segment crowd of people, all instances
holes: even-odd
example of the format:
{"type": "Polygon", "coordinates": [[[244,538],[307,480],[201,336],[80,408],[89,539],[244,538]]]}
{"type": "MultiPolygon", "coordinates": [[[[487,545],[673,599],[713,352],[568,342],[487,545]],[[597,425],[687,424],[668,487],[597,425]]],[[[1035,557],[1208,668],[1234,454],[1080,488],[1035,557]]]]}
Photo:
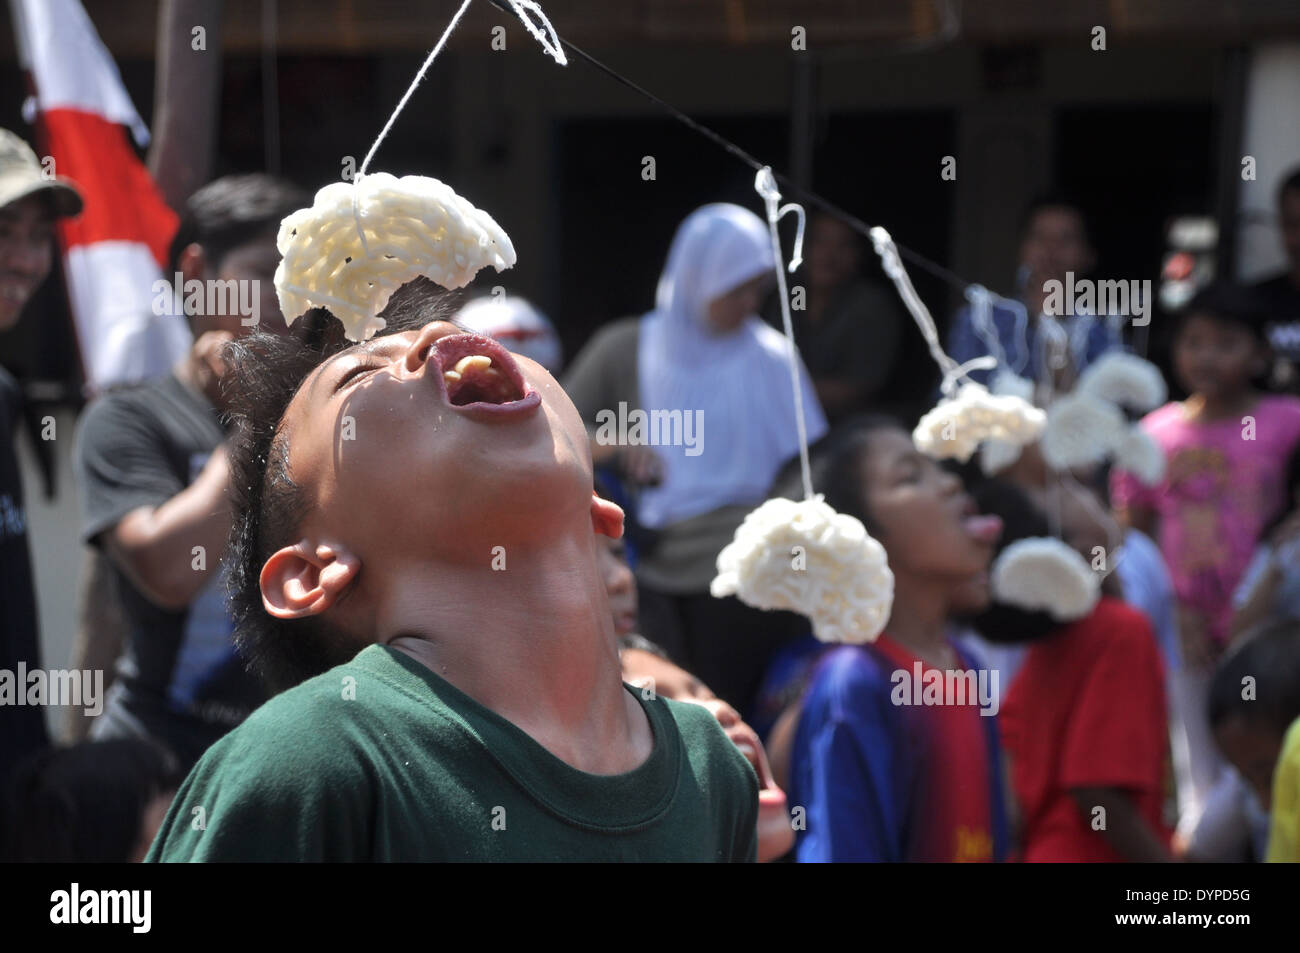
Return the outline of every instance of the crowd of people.
{"type": "MultiPolygon", "coordinates": [[[[936,461],[916,448],[908,421],[881,412],[908,319],[890,287],[865,276],[859,236],[828,214],[812,218],[794,323],[812,488],[884,546],[894,584],[885,633],[863,644],[823,645],[804,617],[710,594],[718,554],[753,508],[773,495],[800,497],[797,422],[767,223],[739,205],[706,204],[680,223],[646,313],[608,323],[567,364],[547,317],[516,295],[455,296],[419,279],[392,297],[380,335],[354,346],[325,310],[287,323],[272,298],[279,221],[310,201],[296,185],[262,173],[218,178],[185,200],[167,274],[255,283],[266,293],[257,329],[234,314],[190,313],[193,346],[168,374],[97,394],[79,420],[74,458],[88,568],[75,667],[113,659],[104,712],[55,746],[38,707],[0,708],[1,852],[11,860],[470,859],[1021,861],[1300,860],[1300,398],[1274,388],[1275,364],[1300,325],[1300,171],[1278,194],[1290,269],[1253,287],[1215,281],[1167,321],[1173,399],[1139,421],[1166,461],[1154,483],[1114,465],[1055,470],[1032,443],[994,469],[936,461]],[[995,594],[990,567],[1015,542],[1055,537],[1103,574],[1101,599],[1078,619],[1016,606],[995,594]],[[449,400],[449,359],[486,356],[514,388],[491,423],[449,400]],[[678,413],[657,440],[610,438],[601,421],[639,410],[678,413]],[[899,698],[914,673],[916,686],[970,672],[980,691],[959,701],[899,698]]],[[[1047,195],[1025,211],[1014,290],[984,314],[969,304],[951,318],[946,349],[958,363],[996,355],[1000,368],[971,374],[994,387],[997,371],[1018,374],[1042,405],[1071,392],[1090,365],[1134,347],[1124,313],[1049,313],[1047,286],[1095,268],[1086,214],[1063,195],[1047,195]]],[[[75,183],[49,178],[17,135],[0,136],[0,329],[11,326],[52,266],[54,221],[81,208],[75,183]]],[[[13,426],[20,392],[0,370],[0,622],[3,670],[42,665],[13,426]]]]}

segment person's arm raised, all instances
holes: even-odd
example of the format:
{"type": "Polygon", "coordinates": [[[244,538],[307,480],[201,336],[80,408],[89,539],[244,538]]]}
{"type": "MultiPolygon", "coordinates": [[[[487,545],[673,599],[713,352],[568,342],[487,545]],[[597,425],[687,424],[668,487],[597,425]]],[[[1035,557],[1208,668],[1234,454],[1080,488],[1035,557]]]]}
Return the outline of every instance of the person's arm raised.
{"type": "Polygon", "coordinates": [[[128,513],[102,537],[104,547],[112,560],[147,598],[162,608],[180,610],[188,606],[216,569],[224,552],[231,521],[231,510],[228,491],[230,478],[228,459],[224,445],[214,452],[194,483],[158,507],[140,507],[128,513]]]}
{"type": "Polygon", "coordinates": [[[220,32],[221,0],[165,0],[160,9],[155,82],[154,135],[146,164],[165,201],[171,208],[180,210],[190,195],[211,178],[215,149],[217,112],[220,96],[221,54],[220,32]],[[202,29],[201,49],[196,47],[202,29]]]}

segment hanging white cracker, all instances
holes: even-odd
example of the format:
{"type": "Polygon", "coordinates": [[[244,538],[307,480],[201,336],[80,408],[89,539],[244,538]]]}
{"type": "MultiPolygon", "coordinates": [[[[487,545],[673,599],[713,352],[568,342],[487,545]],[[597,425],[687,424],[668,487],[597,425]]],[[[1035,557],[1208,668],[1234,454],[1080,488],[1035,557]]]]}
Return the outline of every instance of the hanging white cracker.
{"type": "MultiPolygon", "coordinates": [[[[283,220],[276,243],[282,258],[274,279],[282,312],[290,322],[312,307],[326,307],[341,321],[350,340],[365,341],[386,325],[378,315],[396,289],[421,275],[450,290],[466,286],[482,268],[491,265],[499,272],[516,264],[515,250],[508,236],[488,213],[476,208],[441,181],[423,176],[395,177],[386,173],[367,174],[370,162],[473,0],[463,1],[372,144],[352,182],[335,183],[318,191],[311,208],[299,210],[283,220]]],[[[554,29],[535,0],[507,0],[526,28],[561,66],[567,62],[554,29]]]]}
{"type": "Polygon", "coordinates": [[[979,459],[981,470],[985,476],[992,477],[1014,465],[1020,458],[1022,454],[1021,446],[1012,442],[991,438],[981,444],[979,450],[979,459]]]}
{"type": "Polygon", "coordinates": [[[1115,404],[1082,391],[1076,390],[1054,400],[1047,412],[1047,423],[1041,446],[1043,458],[1050,467],[1060,470],[1099,464],[1113,453],[1125,436],[1126,422],[1123,413],[1115,404]]]}
{"type": "MultiPolygon", "coordinates": [[[[981,443],[979,450],[981,471],[987,476],[993,476],[1011,466],[1019,460],[1023,445],[1015,442],[996,438],[989,438],[981,443]]],[[[1017,396],[1029,404],[1032,400],[1035,385],[1032,380],[1018,375],[1000,365],[992,377],[989,389],[992,394],[998,396],[1017,396]]]]}
{"type": "Polygon", "coordinates": [[[920,420],[913,432],[913,441],[918,450],[936,459],[952,458],[966,463],[982,442],[990,439],[1003,441],[1018,447],[1034,441],[1042,434],[1046,418],[1043,411],[1015,395],[993,395],[984,386],[974,382],[962,384],[954,397],[945,397],[920,420]]]}
{"type": "Polygon", "coordinates": [[[334,183],[318,191],[312,206],[283,219],[276,244],[282,257],[274,279],[282,311],[290,322],[312,307],[326,307],[343,323],[349,340],[365,341],[386,324],[378,315],[398,287],[421,275],[453,291],[468,284],[482,267],[493,266],[498,272],[515,264],[516,255],[509,237],[486,212],[479,210],[438,180],[420,176],[395,177],[386,173],[373,173],[353,183],[334,183]]]}
{"type": "MultiPolygon", "coordinates": [[[[994,356],[982,356],[960,365],[943,351],[935,323],[911,282],[894,241],[883,227],[873,227],[869,233],[885,273],[892,281],[927,343],[932,357],[943,373],[940,402],[921,419],[913,433],[914,445],[923,453],[936,458],[953,458],[966,462],[985,439],[998,439],[1020,446],[1036,439],[1041,434],[1044,421],[1043,412],[1018,395],[993,395],[982,385],[969,378],[969,371],[996,367],[999,363],[994,356]]],[[[984,307],[987,297],[977,292],[975,304],[984,307]]]]}
{"type": "Polygon", "coordinates": [[[748,514],[732,540],[716,557],[717,575],[709,586],[713,597],[735,596],[748,605],[765,610],[793,610],[810,619],[815,637],[826,642],[863,643],[876,639],[892,612],[893,579],[883,546],[869,535],[860,520],[838,512],[813,493],[798,364],[777,223],[784,214],[793,211],[800,216],[794,255],[789,267],[793,272],[800,260],[804,227],[803,209],[796,204],[783,205],[770,168],[764,167],[755,178],[755,188],[764,200],[774,256],[797,425],[804,499],[798,502],[782,498],[770,499],[748,514]]]}
{"type": "Polygon", "coordinates": [[[1149,412],[1164,404],[1167,397],[1167,386],[1162,374],[1154,364],[1138,356],[1120,351],[1110,351],[1100,357],[1081,373],[1075,390],[1092,395],[1141,413],[1149,412]]]}
{"type": "Polygon", "coordinates": [[[883,546],[868,534],[862,523],[854,517],[836,512],[818,495],[800,502],[780,498],[770,499],[746,516],[733,541],[722,550],[717,559],[718,574],[709,588],[714,597],[736,596],[754,608],[797,611],[811,620],[815,637],[824,642],[864,643],[874,640],[884,628],[892,608],[893,578],[883,546]]]}
{"type": "Polygon", "coordinates": [[[1091,569],[1083,556],[1059,539],[1048,537],[1034,537],[1019,540],[1006,547],[994,562],[990,578],[992,591],[997,601],[1028,610],[1048,612],[1057,622],[1073,621],[1088,615],[1100,599],[1100,579],[1091,569]]]}
{"type": "Polygon", "coordinates": [[[1165,475],[1167,463],[1164,451],[1156,441],[1137,424],[1129,427],[1125,435],[1116,448],[1114,455],[1114,465],[1119,468],[1131,472],[1146,486],[1157,486],[1165,475]]]}
{"type": "Polygon", "coordinates": [[[1033,400],[1035,386],[1032,380],[1017,374],[1002,365],[993,374],[990,384],[991,393],[1001,396],[1016,396],[1028,403],[1033,400]]]}

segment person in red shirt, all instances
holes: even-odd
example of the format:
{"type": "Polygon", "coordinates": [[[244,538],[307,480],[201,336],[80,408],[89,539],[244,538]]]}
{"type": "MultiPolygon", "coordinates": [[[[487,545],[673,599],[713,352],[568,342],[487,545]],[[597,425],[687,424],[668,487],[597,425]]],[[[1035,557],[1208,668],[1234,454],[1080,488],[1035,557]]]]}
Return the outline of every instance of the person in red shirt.
{"type": "MultiPolygon", "coordinates": [[[[1144,615],[1117,599],[1104,596],[1088,616],[1065,625],[1054,623],[1048,615],[996,604],[976,621],[976,627],[991,641],[1033,641],[1002,705],[1000,726],[1020,815],[1021,859],[1028,862],[1171,861],[1170,834],[1162,818],[1168,777],[1166,709],[1162,665],[1154,635],[1144,615]]],[[[1002,547],[1025,537],[1050,535],[1045,516],[1022,491],[1006,483],[977,494],[983,509],[1003,517],[1002,547]]]]}
{"type": "Polygon", "coordinates": [[[1167,737],[1163,677],[1155,640],[1145,616],[1119,600],[1104,596],[1089,616],[1061,628],[1030,648],[1002,708],[1003,742],[1011,757],[1013,786],[1022,810],[1023,861],[1170,861],[1169,834],[1162,821],[1167,737]]]}

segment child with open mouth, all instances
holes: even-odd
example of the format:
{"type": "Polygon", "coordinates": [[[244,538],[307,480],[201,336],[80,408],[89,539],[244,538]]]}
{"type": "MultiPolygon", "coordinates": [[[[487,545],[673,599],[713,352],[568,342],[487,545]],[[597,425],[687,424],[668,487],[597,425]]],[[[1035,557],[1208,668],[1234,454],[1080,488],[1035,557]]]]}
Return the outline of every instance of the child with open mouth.
{"type": "Polygon", "coordinates": [[[798,709],[797,722],[781,725],[784,741],[769,735],[769,747],[781,762],[793,727],[788,787],[791,803],[807,807],[807,824],[795,847],[799,862],[866,861],[993,861],[1006,859],[1009,842],[995,713],[976,697],[940,697],[935,703],[898,690],[914,673],[978,673],[982,665],[950,638],[950,616],[988,603],[988,570],[1002,523],[996,516],[981,515],[957,477],[917,450],[909,434],[890,418],[872,415],[856,420],[821,448],[814,463],[814,487],[836,511],[856,516],[885,548],[894,578],[893,611],[882,635],[870,645],[840,645],[822,654],[798,709]]]}
{"type": "Polygon", "coordinates": [[[622,511],[593,494],[591,458],[584,424],[564,392],[540,365],[439,319],[441,291],[419,278],[400,289],[383,313],[386,329],[364,344],[315,350],[293,340],[254,336],[232,349],[241,434],[231,462],[238,498],[230,559],[238,641],[253,666],[281,692],[206,754],[181,787],[148,858],[152,860],[754,860],[758,783],[748,763],[706,708],[647,697],[622,683],[612,615],[597,560],[597,535],[617,538],[622,532],[622,511]]]}

